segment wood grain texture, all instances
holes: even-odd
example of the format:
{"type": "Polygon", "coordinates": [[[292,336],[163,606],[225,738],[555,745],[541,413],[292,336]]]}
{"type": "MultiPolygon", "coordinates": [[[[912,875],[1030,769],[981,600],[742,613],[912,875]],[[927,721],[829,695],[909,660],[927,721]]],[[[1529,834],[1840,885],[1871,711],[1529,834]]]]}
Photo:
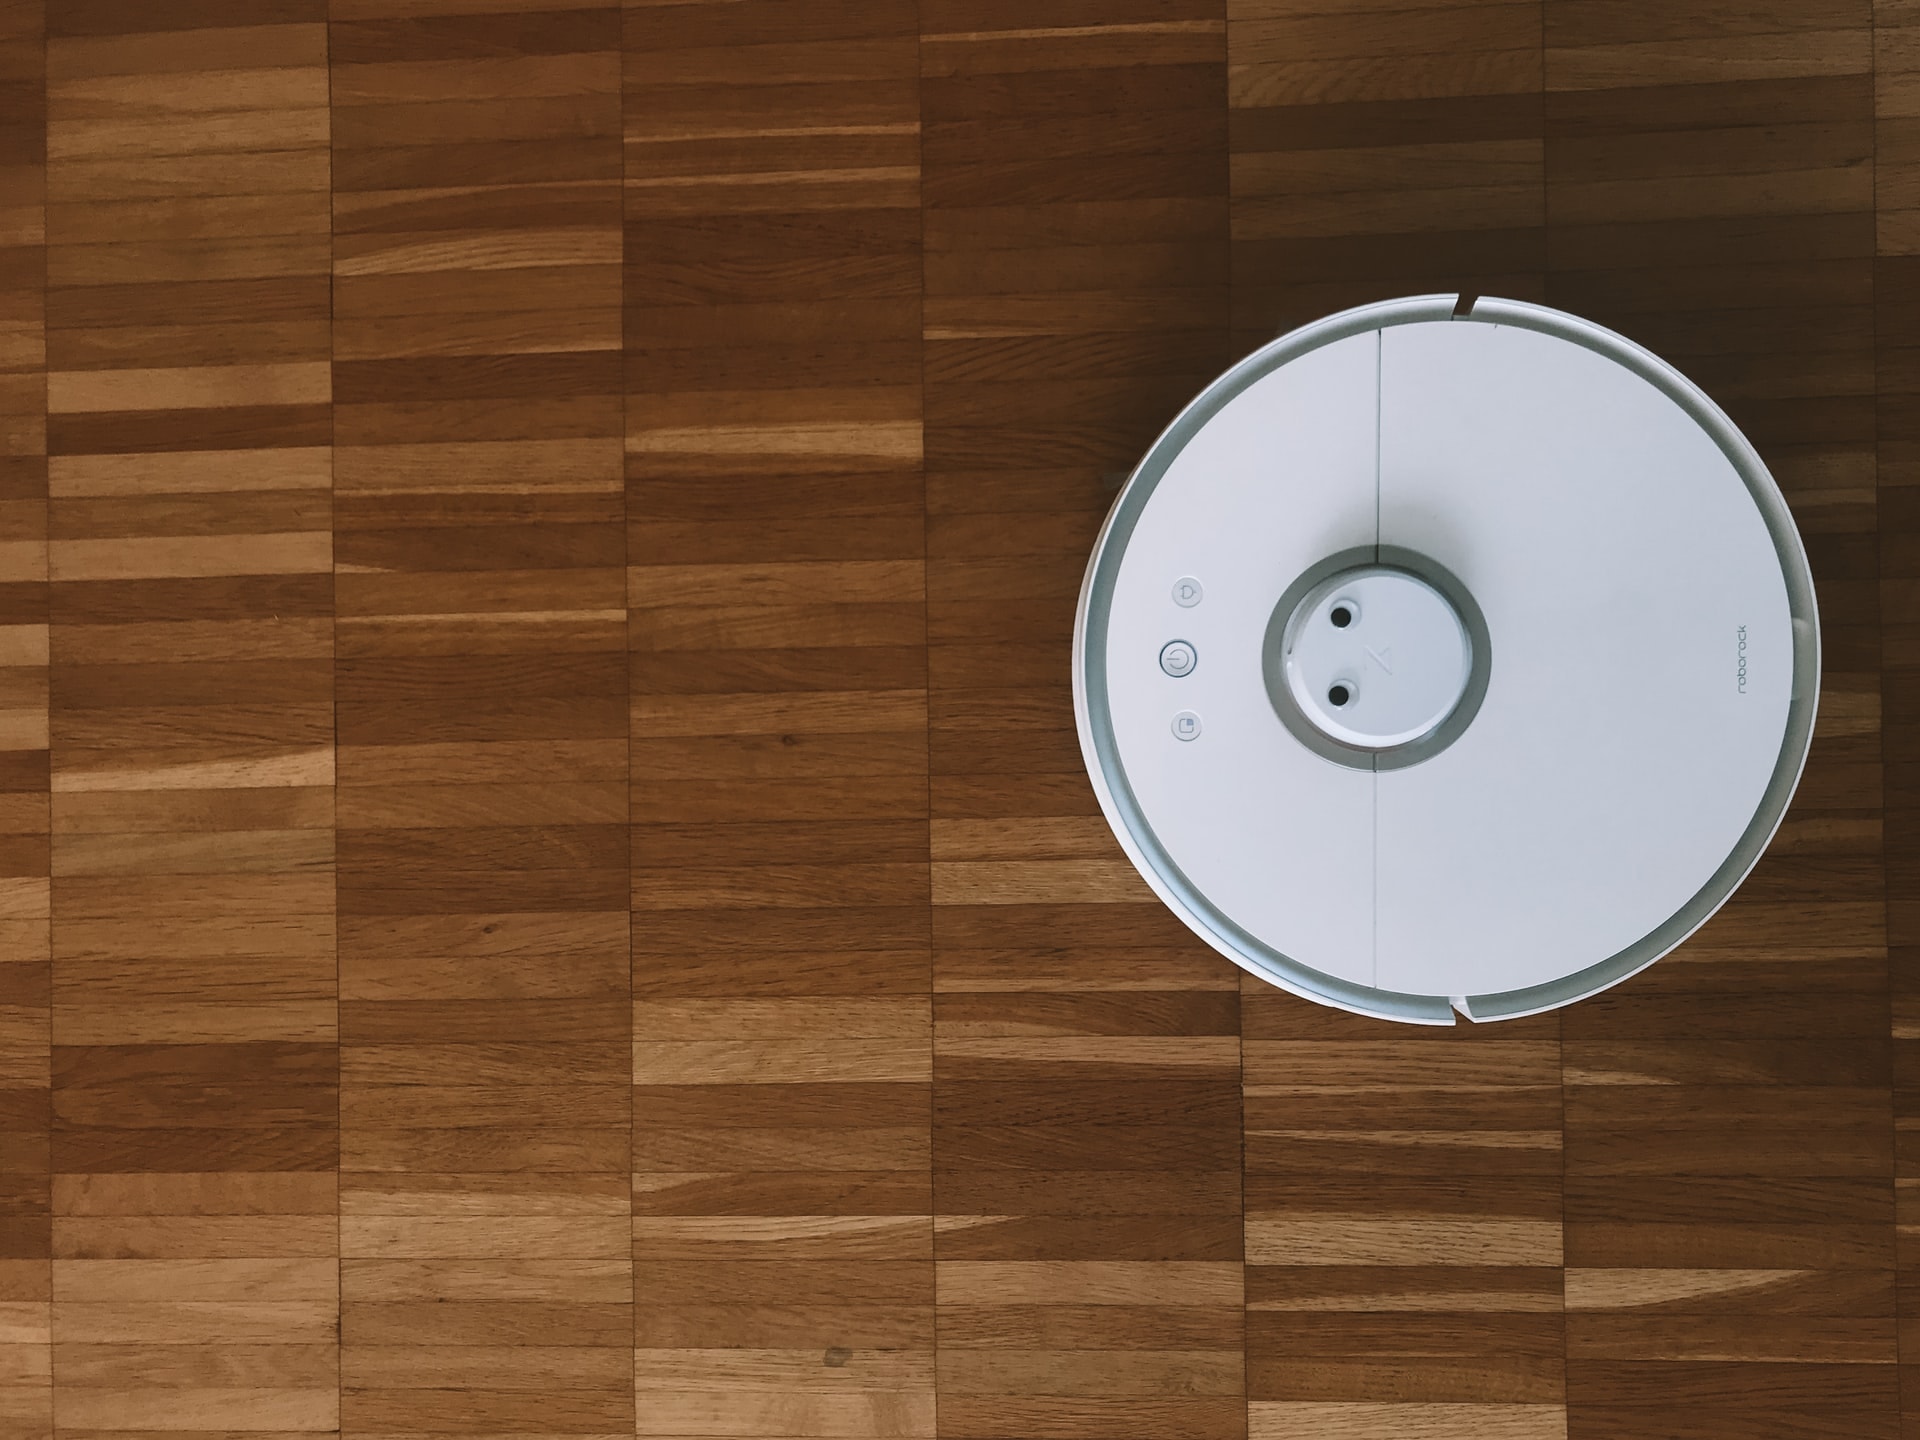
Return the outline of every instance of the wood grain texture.
{"type": "Polygon", "coordinates": [[[346,1435],[617,1435],[633,1431],[629,1214],[627,719],[620,442],[620,15],[617,7],[478,6],[415,0],[333,0],[329,33],[333,114],[333,256],[341,1014],[341,1428],[346,1435]]]}
{"type": "Polygon", "coordinates": [[[1542,10],[1539,4],[1468,0],[1410,8],[1383,0],[1230,0],[1230,66],[1234,327],[1242,351],[1325,313],[1387,296],[1448,290],[1541,300],[1545,237],[1542,10]]]}
{"type": "Polygon", "coordinates": [[[1915,1046],[1920,1044],[1920,383],[1920,15],[1907,0],[1436,0],[666,0],[0,0],[0,1027],[0,1433],[91,1440],[713,1437],[1674,1440],[1915,1434],[1915,1046]],[[1541,298],[1617,327],[1692,373],[1761,446],[1808,537],[1825,625],[1827,670],[1813,760],[1780,838],[1739,897],[1677,956],[1563,1015],[1443,1033],[1364,1024],[1243,979],[1156,904],[1109,837],[1081,770],[1068,685],[1070,619],[1088,547],[1126,469],[1210,376],[1281,329],[1343,305],[1427,289],[1541,298]]]}
{"type": "Polygon", "coordinates": [[[913,7],[888,0],[729,2],[630,7],[626,23],[627,465],[635,916],[633,1239],[639,1432],[650,1436],[931,1436],[934,1432],[934,1278],[929,1176],[930,1011],[927,846],[926,610],[921,459],[919,106],[913,7]]]}
{"type": "Polygon", "coordinates": [[[1880,684],[1887,937],[1891,989],[1897,1285],[1901,1369],[1899,1392],[1903,1434],[1920,1428],[1920,1355],[1912,1325],[1920,1315],[1920,1252],[1916,1205],[1920,1203],[1920,1099],[1915,1063],[1920,1057],[1920,222],[1920,14],[1912,6],[1883,0],[1874,6],[1875,302],[1875,372],[1877,392],[1877,573],[1880,608],[1880,684]]]}
{"type": "Polygon", "coordinates": [[[52,1437],[50,1098],[50,841],[49,837],[45,276],[46,63],[43,3],[0,4],[0,195],[0,405],[0,1431],[29,1440],[52,1437]]]}
{"type": "Polygon", "coordinates": [[[53,1032],[53,1359],[60,1434],[172,1432],[324,1433],[338,1428],[336,1205],[337,1126],[333,826],[327,51],[322,4],[278,5],[254,24],[230,7],[105,3],[48,7],[48,439],[50,478],[53,1032]]]}
{"type": "Polygon", "coordinates": [[[1248,1391],[1254,1436],[1564,1436],[1560,1048],[1557,1015],[1507,1023],[1490,1032],[1409,1028],[1392,1032],[1249,982],[1244,998],[1248,1391]]]}

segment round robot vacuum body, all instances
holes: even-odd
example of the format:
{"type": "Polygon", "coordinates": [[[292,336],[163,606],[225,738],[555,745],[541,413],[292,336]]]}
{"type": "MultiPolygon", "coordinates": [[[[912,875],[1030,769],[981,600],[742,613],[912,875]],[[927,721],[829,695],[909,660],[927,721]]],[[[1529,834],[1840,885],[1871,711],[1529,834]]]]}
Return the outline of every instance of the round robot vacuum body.
{"type": "Polygon", "coordinates": [[[1235,963],[1285,989],[1354,1012],[1421,1024],[1517,1017],[1570,1003],[1626,979],[1681,943],[1725,901],[1760,857],[1792,797],[1812,735],[1819,671],[1816,601],[1803,548],[1780,492],[1746,439],[1696,385],[1635,343],[1579,318],[1529,303],[1448,296],[1413,297],[1343,312],[1281,337],[1214,381],[1157,440],[1121,491],[1091,556],[1074,633],[1074,694],[1082,749],[1104,813],[1133,864],[1184,922],[1235,963]]]}

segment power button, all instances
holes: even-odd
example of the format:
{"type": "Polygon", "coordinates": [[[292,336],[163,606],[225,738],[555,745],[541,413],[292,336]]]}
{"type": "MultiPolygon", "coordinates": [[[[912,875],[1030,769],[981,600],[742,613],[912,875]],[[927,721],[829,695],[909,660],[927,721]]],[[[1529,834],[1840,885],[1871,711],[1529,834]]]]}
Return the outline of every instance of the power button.
{"type": "Polygon", "coordinates": [[[1171,677],[1180,678],[1192,673],[1197,663],[1197,654],[1191,643],[1181,640],[1168,642],[1161,650],[1159,660],[1162,670],[1171,677]]]}

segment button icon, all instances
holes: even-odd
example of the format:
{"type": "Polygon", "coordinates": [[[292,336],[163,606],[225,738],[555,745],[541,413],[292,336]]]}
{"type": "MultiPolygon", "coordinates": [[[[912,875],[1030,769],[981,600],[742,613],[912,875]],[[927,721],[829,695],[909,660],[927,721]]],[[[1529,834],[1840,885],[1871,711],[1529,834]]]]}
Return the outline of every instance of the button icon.
{"type": "Polygon", "coordinates": [[[1188,675],[1196,668],[1197,654],[1191,643],[1181,640],[1168,642],[1162,649],[1159,658],[1161,667],[1167,675],[1178,678],[1188,675]]]}
{"type": "Polygon", "coordinates": [[[1194,712],[1189,710],[1178,712],[1173,718],[1171,730],[1180,741],[1192,741],[1200,735],[1202,728],[1200,717],[1194,712]]]}
{"type": "Polygon", "coordinates": [[[1183,576],[1176,581],[1172,589],[1172,596],[1176,604],[1183,608],[1192,608],[1200,603],[1204,595],[1203,588],[1197,578],[1190,576],[1183,576]]]}

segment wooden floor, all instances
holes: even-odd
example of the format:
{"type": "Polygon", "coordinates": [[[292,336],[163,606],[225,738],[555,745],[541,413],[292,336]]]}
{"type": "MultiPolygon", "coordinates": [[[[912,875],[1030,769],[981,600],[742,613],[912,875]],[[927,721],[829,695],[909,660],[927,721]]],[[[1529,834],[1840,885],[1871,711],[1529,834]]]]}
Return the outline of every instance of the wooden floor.
{"type": "Polygon", "coordinates": [[[1920,1437],[1920,146],[1920,4],[1900,0],[380,0],[0,0],[0,1434],[85,1440],[954,1436],[954,1440],[1889,1440],[1920,1437]],[[1457,288],[1548,301],[1622,329],[1687,369],[1749,430],[1791,499],[1817,570],[1828,660],[1814,757],[1775,848],[1720,918],[1652,972],[1564,1014],[1448,1033],[1365,1023],[1242,979],[1155,904],[1108,837],[1081,769],[1067,683],[1072,606],[1095,527],[1143,445],[1214,372],[1282,329],[1352,302],[1457,288]]]}

